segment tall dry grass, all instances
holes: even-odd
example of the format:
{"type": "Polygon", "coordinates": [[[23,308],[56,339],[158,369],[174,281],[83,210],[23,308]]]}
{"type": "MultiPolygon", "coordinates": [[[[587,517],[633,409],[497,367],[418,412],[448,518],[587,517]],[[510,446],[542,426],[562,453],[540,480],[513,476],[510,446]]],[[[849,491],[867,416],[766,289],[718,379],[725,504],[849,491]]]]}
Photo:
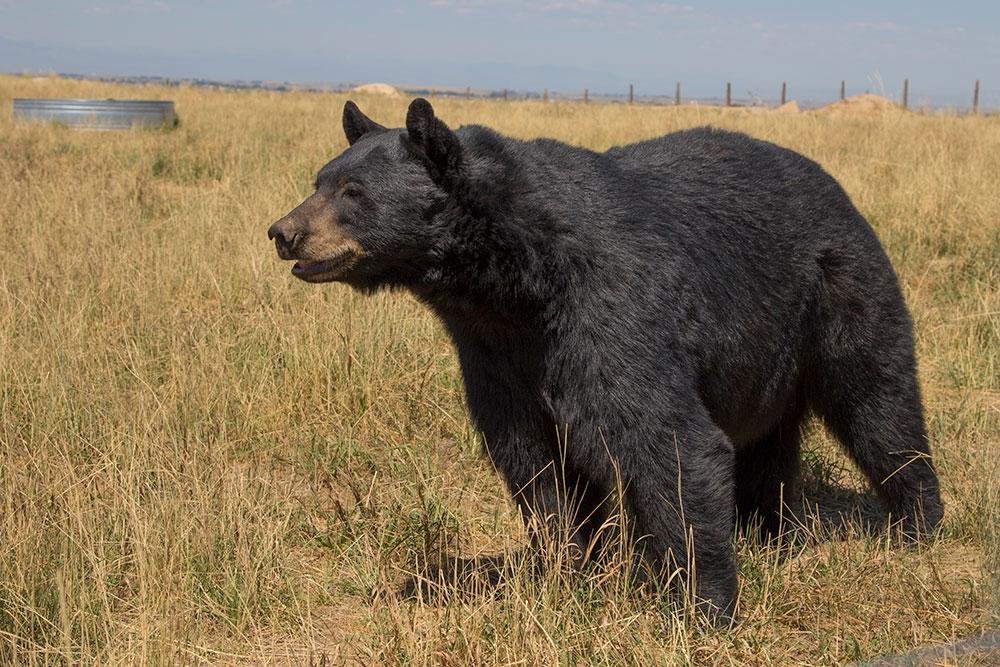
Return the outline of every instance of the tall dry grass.
{"type": "MultiPolygon", "coordinates": [[[[547,136],[598,149],[704,123],[735,129],[785,145],[814,158],[839,179],[878,232],[897,268],[914,316],[929,428],[948,506],[941,536],[922,549],[901,549],[871,525],[879,512],[852,469],[820,430],[807,439],[799,542],[783,551],[738,539],[741,624],[726,632],[707,632],[656,594],[634,592],[616,572],[558,573],[538,578],[518,564],[496,592],[450,597],[439,605],[401,600],[392,593],[405,576],[442,551],[467,555],[517,551],[525,535],[498,478],[479,457],[448,338],[429,314],[405,294],[360,297],[339,286],[308,286],[290,277],[264,236],[267,225],[305,196],[316,168],[345,147],[339,120],[343,96],[153,88],[2,77],[0,89],[0,664],[167,664],[272,662],[290,664],[832,664],[969,635],[1000,621],[1000,436],[997,425],[1000,402],[1000,119],[925,117],[900,113],[862,118],[760,114],[715,109],[437,100],[438,113],[451,124],[480,122],[517,137],[547,136]],[[175,131],[99,133],[11,123],[10,99],[21,96],[174,98],[183,124],[175,131]]],[[[373,118],[399,125],[406,101],[359,99],[373,118]]]]}

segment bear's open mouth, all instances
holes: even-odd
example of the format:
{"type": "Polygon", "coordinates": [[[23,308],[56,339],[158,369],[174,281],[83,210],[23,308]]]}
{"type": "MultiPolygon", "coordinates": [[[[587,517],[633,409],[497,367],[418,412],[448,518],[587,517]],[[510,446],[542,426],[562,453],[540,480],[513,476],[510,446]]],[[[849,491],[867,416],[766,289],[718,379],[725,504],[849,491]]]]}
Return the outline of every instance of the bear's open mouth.
{"type": "Polygon", "coordinates": [[[345,272],[354,262],[359,254],[352,248],[346,248],[328,259],[315,261],[301,259],[295,262],[291,270],[292,274],[299,278],[310,282],[314,282],[334,280],[345,272]]]}

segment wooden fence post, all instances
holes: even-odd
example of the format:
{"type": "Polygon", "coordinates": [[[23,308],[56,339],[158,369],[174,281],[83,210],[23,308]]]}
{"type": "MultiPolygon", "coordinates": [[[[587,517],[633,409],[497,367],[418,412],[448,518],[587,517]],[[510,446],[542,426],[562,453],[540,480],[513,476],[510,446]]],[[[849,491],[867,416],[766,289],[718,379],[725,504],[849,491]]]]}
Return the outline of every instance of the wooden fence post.
{"type": "Polygon", "coordinates": [[[725,105],[727,107],[731,106],[731,82],[727,82],[726,86],[725,105]]]}
{"type": "Polygon", "coordinates": [[[468,99],[471,97],[471,88],[469,87],[467,87],[465,91],[465,98],[468,99]]]}
{"type": "Polygon", "coordinates": [[[675,105],[678,106],[681,104],[681,86],[679,80],[675,87],[675,105]]]}
{"type": "Polygon", "coordinates": [[[975,80],[972,111],[973,115],[978,115],[979,111],[979,96],[980,84],[979,80],[975,80]]]}
{"type": "Polygon", "coordinates": [[[503,100],[506,101],[508,100],[508,90],[509,89],[505,88],[503,90],[503,100]]]}
{"type": "Polygon", "coordinates": [[[547,88],[544,89],[543,97],[543,101],[548,102],[549,100],[549,92],[547,88]]]}
{"type": "Polygon", "coordinates": [[[780,104],[783,105],[786,103],[786,82],[782,82],[780,100],[780,104]]]}
{"type": "Polygon", "coordinates": [[[633,84],[629,84],[629,95],[628,102],[630,105],[634,103],[634,89],[633,84]]]}
{"type": "Polygon", "coordinates": [[[840,100],[844,100],[845,98],[845,82],[843,79],[840,84],[840,100]]]}
{"type": "Polygon", "coordinates": [[[909,84],[908,79],[904,79],[903,93],[903,97],[902,104],[904,110],[908,110],[909,84]]]}
{"type": "Polygon", "coordinates": [[[589,90],[585,88],[584,90],[583,97],[583,102],[585,103],[589,103],[589,90]]]}

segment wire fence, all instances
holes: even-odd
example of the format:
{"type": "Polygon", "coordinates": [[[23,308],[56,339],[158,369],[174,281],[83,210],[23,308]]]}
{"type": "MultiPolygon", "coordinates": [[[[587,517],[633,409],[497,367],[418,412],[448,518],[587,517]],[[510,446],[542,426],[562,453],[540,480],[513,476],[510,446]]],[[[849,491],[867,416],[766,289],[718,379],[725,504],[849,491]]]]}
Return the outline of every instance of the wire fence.
{"type": "MultiPolygon", "coordinates": [[[[592,102],[638,104],[671,105],[698,104],[731,107],[764,107],[784,105],[792,99],[787,82],[781,82],[774,97],[766,97],[750,90],[741,96],[734,96],[732,82],[727,82],[718,96],[684,96],[681,84],[678,80],[675,85],[673,94],[651,94],[637,95],[635,85],[630,84],[627,91],[616,93],[594,93],[587,89],[569,92],[545,89],[541,91],[509,89],[493,90],[468,87],[464,89],[448,88],[422,88],[402,87],[403,91],[410,94],[511,101],[516,100],[537,100],[551,102],[560,101],[586,103],[592,102]]],[[[888,94],[883,90],[873,94],[889,99],[905,110],[916,111],[939,111],[946,110],[964,114],[996,113],[1000,110],[984,108],[980,104],[980,81],[976,79],[970,88],[969,104],[950,105],[932,104],[924,101],[911,104],[909,79],[903,79],[900,95],[888,94]]],[[[848,96],[847,80],[840,80],[838,97],[820,100],[814,99],[796,99],[797,105],[804,109],[817,108],[836,101],[844,101],[848,96]]],[[[866,89],[852,94],[872,94],[870,90],[866,89]]]]}
{"type": "MultiPolygon", "coordinates": [[[[910,79],[904,79],[898,92],[887,92],[879,81],[875,91],[868,89],[849,89],[847,80],[840,80],[838,88],[832,84],[829,96],[798,97],[785,81],[770,93],[750,90],[735,95],[732,81],[720,87],[718,95],[687,95],[681,81],[676,81],[673,92],[641,93],[633,84],[618,92],[596,92],[585,88],[581,90],[560,90],[544,88],[540,90],[505,88],[418,86],[396,86],[399,90],[409,95],[434,96],[502,101],[530,100],[551,102],[610,103],[659,105],[676,105],[695,104],[730,107],[768,107],[781,106],[792,100],[802,109],[813,109],[854,95],[871,93],[887,99],[908,110],[927,113],[1000,114],[1000,103],[988,106],[981,105],[981,88],[979,79],[970,84],[968,102],[956,104],[933,104],[927,101],[928,94],[911,96],[910,79]]],[[[62,77],[134,84],[188,85],[236,90],[253,90],[349,93],[356,84],[334,83],[298,83],[258,80],[235,80],[223,81],[195,78],[177,78],[153,76],[95,76],[75,74],[58,74],[62,77]]]]}

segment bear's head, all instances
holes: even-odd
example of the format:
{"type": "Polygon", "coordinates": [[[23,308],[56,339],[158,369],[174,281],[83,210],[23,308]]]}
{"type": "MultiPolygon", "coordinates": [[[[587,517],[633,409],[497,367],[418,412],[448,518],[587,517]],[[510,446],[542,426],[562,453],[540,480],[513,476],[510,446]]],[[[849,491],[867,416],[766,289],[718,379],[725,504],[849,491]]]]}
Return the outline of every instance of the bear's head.
{"type": "Polygon", "coordinates": [[[428,101],[418,98],[410,104],[404,129],[388,129],[366,117],[353,102],[346,102],[343,112],[343,126],[350,147],[319,170],[312,195],[267,230],[281,260],[297,260],[292,269],[293,275],[308,282],[342,281],[360,289],[373,289],[383,285],[404,285],[422,278],[446,244],[446,230],[434,222],[435,213],[440,210],[461,170],[461,147],[455,134],[437,117],[428,101]]]}

